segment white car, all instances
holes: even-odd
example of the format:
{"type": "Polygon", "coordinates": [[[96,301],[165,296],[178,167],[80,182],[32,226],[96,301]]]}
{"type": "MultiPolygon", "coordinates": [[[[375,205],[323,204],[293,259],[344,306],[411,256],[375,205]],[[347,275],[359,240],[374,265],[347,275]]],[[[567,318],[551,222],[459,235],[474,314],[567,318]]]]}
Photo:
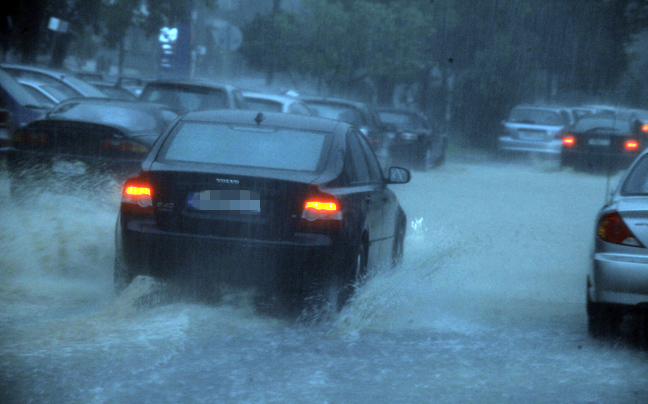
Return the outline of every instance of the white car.
{"type": "Polygon", "coordinates": [[[243,95],[247,102],[249,109],[262,112],[276,112],[287,113],[310,116],[316,116],[317,114],[313,109],[300,100],[288,95],[281,95],[258,92],[247,91],[243,91],[243,95]]]}

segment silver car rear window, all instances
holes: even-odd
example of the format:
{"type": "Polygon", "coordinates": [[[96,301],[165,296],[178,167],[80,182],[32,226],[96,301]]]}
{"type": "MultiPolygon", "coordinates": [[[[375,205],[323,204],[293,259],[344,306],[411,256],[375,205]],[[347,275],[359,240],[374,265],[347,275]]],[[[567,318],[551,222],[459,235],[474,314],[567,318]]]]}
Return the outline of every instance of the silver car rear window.
{"type": "Polygon", "coordinates": [[[641,156],[628,174],[622,186],[621,193],[623,195],[648,195],[648,154],[645,155],[641,156]]]}
{"type": "Polygon", "coordinates": [[[512,123],[521,123],[539,125],[561,126],[566,124],[565,123],[562,117],[558,112],[551,110],[528,108],[517,108],[511,111],[508,121],[512,123]]]}
{"type": "Polygon", "coordinates": [[[165,144],[159,157],[160,161],[169,161],[192,162],[261,168],[306,171],[316,171],[322,157],[329,134],[317,132],[310,132],[282,129],[247,126],[231,126],[209,123],[185,122],[177,127],[165,144]]]}

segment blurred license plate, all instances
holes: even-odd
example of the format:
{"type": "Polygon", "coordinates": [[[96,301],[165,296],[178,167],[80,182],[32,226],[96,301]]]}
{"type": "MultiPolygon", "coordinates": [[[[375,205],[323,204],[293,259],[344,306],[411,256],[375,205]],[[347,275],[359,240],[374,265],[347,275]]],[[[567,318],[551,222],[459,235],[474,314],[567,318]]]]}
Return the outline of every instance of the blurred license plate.
{"type": "Polygon", "coordinates": [[[194,209],[204,211],[225,211],[245,213],[260,213],[261,209],[261,198],[258,192],[246,190],[206,190],[200,192],[190,193],[188,199],[187,205],[194,209]]]}
{"type": "Polygon", "coordinates": [[[52,164],[52,171],[63,174],[74,175],[82,175],[86,173],[87,167],[85,163],[78,161],[54,161],[52,164]]]}
{"type": "Polygon", "coordinates": [[[596,146],[610,146],[611,142],[610,139],[589,139],[588,142],[589,145],[596,146]]]}
{"type": "Polygon", "coordinates": [[[545,138],[545,133],[540,131],[520,130],[519,129],[519,134],[521,139],[530,140],[544,140],[545,138]]]}

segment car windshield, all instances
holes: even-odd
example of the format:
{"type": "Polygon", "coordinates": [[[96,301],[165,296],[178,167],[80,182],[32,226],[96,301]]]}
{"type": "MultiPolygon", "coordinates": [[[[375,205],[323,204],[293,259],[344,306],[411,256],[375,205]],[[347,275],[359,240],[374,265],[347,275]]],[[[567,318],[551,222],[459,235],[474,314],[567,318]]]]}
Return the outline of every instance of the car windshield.
{"type": "Polygon", "coordinates": [[[414,130],[429,129],[429,127],[425,121],[421,118],[415,115],[395,112],[380,112],[379,115],[380,120],[384,123],[390,123],[395,125],[399,129],[410,129],[414,130]]]}
{"type": "Polygon", "coordinates": [[[72,102],[61,106],[50,113],[50,117],[55,118],[59,116],[73,120],[86,120],[124,127],[134,132],[146,131],[150,131],[158,128],[159,124],[157,120],[150,112],[132,107],[112,105],[84,103],[85,102],[72,102]]]}
{"type": "Polygon", "coordinates": [[[220,89],[187,85],[160,84],[147,86],[141,95],[140,99],[151,102],[160,103],[167,105],[172,108],[181,111],[190,111],[228,108],[228,101],[226,92],[220,89]]]}
{"type": "Polygon", "coordinates": [[[284,129],[268,129],[252,127],[233,127],[229,126],[194,122],[180,124],[165,145],[160,160],[165,161],[194,162],[212,164],[240,166],[259,168],[304,171],[315,171],[321,160],[327,135],[323,133],[296,131],[284,129]]]}

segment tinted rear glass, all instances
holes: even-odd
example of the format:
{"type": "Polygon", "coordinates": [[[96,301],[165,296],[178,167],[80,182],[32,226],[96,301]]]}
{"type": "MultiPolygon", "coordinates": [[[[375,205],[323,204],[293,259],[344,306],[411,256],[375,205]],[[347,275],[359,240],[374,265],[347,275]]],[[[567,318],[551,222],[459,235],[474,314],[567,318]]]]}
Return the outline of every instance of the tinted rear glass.
{"type": "Polygon", "coordinates": [[[226,93],[223,89],[184,85],[163,84],[161,85],[150,85],[145,89],[140,98],[146,101],[164,104],[169,106],[174,109],[182,111],[190,111],[228,108],[228,98],[226,93]]]}
{"type": "Polygon", "coordinates": [[[619,117],[615,118],[614,115],[609,116],[595,115],[593,116],[583,118],[576,122],[572,129],[576,132],[585,133],[587,132],[592,133],[607,133],[630,134],[633,130],[634,120],[623,119],[619,117]]]}
{"type": "Polygon", "coordinates": [[[329,134],[317,132],[308,132],[283,129],[231,126],[209,123],[187,122],[177,126],[165,144],[160,155],[160,160],[167,161],[197,162],[202,163],[275,169],[305,171],[316,171],[324,154],[329,134]]]}
{"type": "Polygon", "coordinates": [[[540,109],[515,108],[511,113],[509,117],[509,122],[516,123],[522,123],[540,125],[561,126],[567,124],[562,117],[557,111],[540,109]]]}
{"type": "Polygon", "coordinates": [[[429,128],[425,121],[419,117],[415,115],[408,114],[395,112],[380,112],[379,115],[381,121],[385,123],[390,123],[395,125],[399,129],[427,129],[429,128]]]}

